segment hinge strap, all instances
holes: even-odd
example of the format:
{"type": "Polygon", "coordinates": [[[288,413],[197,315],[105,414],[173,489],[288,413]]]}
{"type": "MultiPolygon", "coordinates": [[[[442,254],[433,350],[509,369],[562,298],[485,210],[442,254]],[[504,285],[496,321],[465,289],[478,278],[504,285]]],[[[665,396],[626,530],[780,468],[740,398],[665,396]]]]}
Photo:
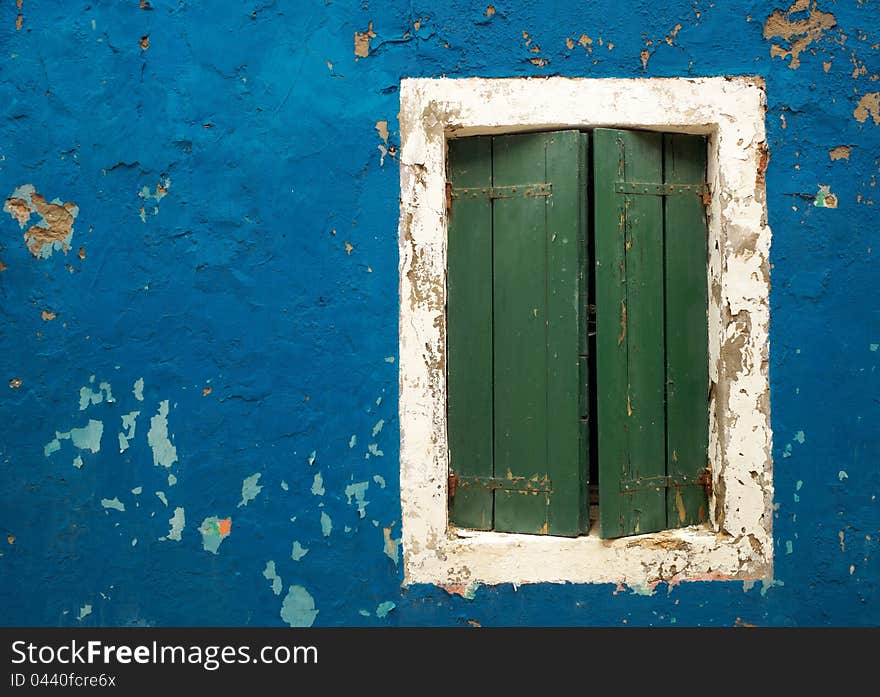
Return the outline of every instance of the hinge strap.
{"type": "Polygon", "coordinates": [[[697,475],[685,475],[681,474],[669,476],[665,476],[643,477],[634,479],[624,480],[620,481],[620,489],[623,493],[641,490],[652,489],[660,489],[673,488],[685,486],[696,486],[706,488],[708,494],[711,487],[711,475],[707,470],[697,475]]]}
{"type": "Polygon", "coordinates": [[[615,187],[615,193],[665,196],[683,194],[694,194],[701,195],[709,193],[707,184],[666,184],[643,182],[616,182],[615,187]]]}
{"type": "Polygon", "coordinates": [[[552,195],[552,183],[535,183],[509,186],[471,187],[452,187],[450,191],[450,198],[454,200],[459,199],[495,199],[527,197],[546,197],[552,195]]]}
{"type": "Polygon", "coordinates": [[[453,498],[456,488],[500,490],[527,492],[542,492],[549,493],[553,491],[549,477],[506,477],[502,478],[496,477],[468,476],[449,475],[449,495],[453,498]]]}

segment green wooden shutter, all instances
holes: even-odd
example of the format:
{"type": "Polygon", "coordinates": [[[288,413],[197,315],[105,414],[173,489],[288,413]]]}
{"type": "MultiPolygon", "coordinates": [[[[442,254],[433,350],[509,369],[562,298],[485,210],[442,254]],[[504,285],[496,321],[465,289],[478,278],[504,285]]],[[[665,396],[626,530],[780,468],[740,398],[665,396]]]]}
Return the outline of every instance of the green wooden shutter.
{"type": "MultiPolygon", "coordinates": [[[[451,472],[458,477],[492,477],[493,388],[492,307],[492,206],[489,197],[456,197],[450,200],[448,235],[447,306],[447,414],[451,472]]],[[[480,190],[491,186],[491,137],[476,137],[449,141],[449,179],[452,186],[480,190]]],[[[456,487],[450,498],[450,518],[457,526],[482,530],[492,529],[493,494],[489,489],[456,487]]]]}
{"type": "MultiPolygon", "coordinates": [[[[667,472],[673,485],[667,489],[668,528],[680,527],[703,522],[708,518],[707,493],[698,480],[706,471],[708,460],[708,336],[707,225],[704,205],[700,196],[688,192],[665,196],[665,234],[666,359],[667,381],[667,472]]],[[[668,134],[664,136],[664,160],[665,184],[700,185],[706,180],[706,142],[703,136],[668,134]]]]}
{"type": "Polygon", "coordinates": [[[475,154],[467,139],[450,142],[451,210],[448,251],[448,368],[450,464],[456,481],[450,511],[453,524],[500,531],[575,536],[587,526],[586,455],[583,405],[582,326],[585,321],[583,283],[587,266],[584,225],[586,221],[586,135],[574,131],[493,137],[491,141],[491,179],[487,184],[484,170],[471,163],[467,172],[481,171],[479,177],[464,177],[465,152],[475,154]],[[490,405],[486,407],[486,372],[493,387],[490,405]],[[478,233],[480,244],[458,240],[478,233]],[[474,398],[479,409],[479,418],[471,418],[474,398]],[[487,211],[490,243],[484,242],[487,211]],[[490,453],[491,469],[485,464],[485,454],[490,453]],[[491,414],[491,427],[486,426],[486,414],[491,414]]]}
{"type": "Polygon", "coordinates": [[[605,129],[594,130],[596,339],[600,533],[603,538],[651,532],[704,520],[707,498],[696,477],[706,466],[708,408],[707,391],[708,375],[706,301],[706,227],[701,198],[705,173],[705,141],[700,137],[605,129]]]}

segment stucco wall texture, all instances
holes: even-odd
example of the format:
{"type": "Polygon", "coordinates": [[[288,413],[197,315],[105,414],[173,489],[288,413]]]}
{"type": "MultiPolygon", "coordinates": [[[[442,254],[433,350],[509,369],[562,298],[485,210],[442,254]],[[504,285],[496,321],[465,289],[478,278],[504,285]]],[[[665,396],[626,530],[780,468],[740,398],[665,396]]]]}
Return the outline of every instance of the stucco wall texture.
{"type": "Polygon", "coordinates": [[[8,0],[0,11],[0,465],[0,623],[7,625],[868,625],[880,623],[880,309],[879,297],[880,1],[766,2],[461,2],[244,1],[240,2],[8,0]],[[648,584],[551,584],[401,588],[397,344],[398,340],[399,84],[402,77],[532,76],[641,77],[758,74],[766,80],[769,163],[765,182],[772,239],[770,365],[775,500],[773,580],[648,584]]]}

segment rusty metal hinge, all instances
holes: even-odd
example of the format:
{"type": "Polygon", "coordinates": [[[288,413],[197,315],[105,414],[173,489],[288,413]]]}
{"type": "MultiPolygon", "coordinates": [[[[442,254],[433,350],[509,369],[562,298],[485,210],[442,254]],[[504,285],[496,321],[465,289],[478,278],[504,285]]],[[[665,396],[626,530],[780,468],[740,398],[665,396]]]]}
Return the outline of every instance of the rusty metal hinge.
{"type": "Polygon", "coordinates": [[[620,492],[625,493],[636,491],[652,489],[656,490],[686,486],[698,486],[706,490],[707,496],[711,498],[712,488],[712,479],[710,470],[706,468],[698,476],[680,474],[668,476],[643,477],[620,481],[620,492]]]}
{"type": "Polygon", "coordinates": [[[694,193],[702,196],[708,193],[708,188],[706,184],[666,184],[646,182],[632,182],[620,181],[615,184],[615,193],[665,196],[694,193]]]}
{"type": "Polygon", "coordinates": [[[468,187],[452,187],[447,189],[447,199],[487,199],[520,198],[547,197],[552,196],[552,183],[531,183],[508,186],[468,187]]]}
{"type": "Polygon", "coordinates": [[[553,491],[549,476],[517,477],[458,476],[454,474],[449,474],[449,487],[450,497],[454,496],[455,490],[459,488],[514,491],[534,493],[542,492],[549,493],[553,491]]]}
{"type": "Polygon", "coordinates": [[[452,185],[450,181],[447,181],[445,187],[445,197],[446,213],[448,219],[451,211],[452,193],[452,185]]]}

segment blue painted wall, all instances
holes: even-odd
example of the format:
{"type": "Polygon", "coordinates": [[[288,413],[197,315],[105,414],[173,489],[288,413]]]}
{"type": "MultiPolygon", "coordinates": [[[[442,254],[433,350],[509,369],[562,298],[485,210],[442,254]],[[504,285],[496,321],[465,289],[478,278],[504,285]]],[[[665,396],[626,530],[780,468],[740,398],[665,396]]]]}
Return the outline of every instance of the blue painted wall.
{"type": "Polygon", "coordinates": [[[837,625],[880,624],[880,307],[878,303],[880,108],[880,2],[820,0],[816,9],[774,2],[598,2],[452,1],[244,0],[240,2],[23,0],[0,9],[0,200],[12,199],[0,217],[0,532],[0,622],[9,625],[314,625],[430,624],[837,625]],[[398,84],[405,76],[552,75],[617,77],[758,74],[767,80],[770,163],[766,179],[773,250],[770,370],[776,494],[774,583],[710,582],[657,587],[650,596],[604,584],[479,587],[470,600],[433,587],[400,588],[397,387],[398,84]],[[764,25],[776,8],[795,36],[764,38],[764,25]],[[823,184],[839,201],[836,210],[813,205],[823,184]],[[355,32],[370,44],[355,55],[355,32]]]}

